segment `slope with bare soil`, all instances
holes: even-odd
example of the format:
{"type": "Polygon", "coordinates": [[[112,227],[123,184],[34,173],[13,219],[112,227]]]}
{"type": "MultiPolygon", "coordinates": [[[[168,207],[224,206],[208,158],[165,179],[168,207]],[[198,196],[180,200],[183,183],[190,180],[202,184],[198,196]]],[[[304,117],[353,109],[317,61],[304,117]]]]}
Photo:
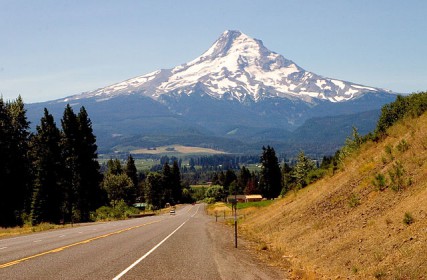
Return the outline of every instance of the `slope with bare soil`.
{"type": "Polygon", "coordinates": [[[388,131],[388,137],[377,143],[371,142],[364,144],[359,152],[348,158],[342,170],[298,192],[289,194],[269,207],[249,214],[242,224],[242,229],[247,237],[260,243],[266,244],[266,251],[275,256],[274,263],[287,267],[295,278],[328,279],[342,278],[359,279],[427,279],[427,113],[419,118],[402,120],[388,131]]]}

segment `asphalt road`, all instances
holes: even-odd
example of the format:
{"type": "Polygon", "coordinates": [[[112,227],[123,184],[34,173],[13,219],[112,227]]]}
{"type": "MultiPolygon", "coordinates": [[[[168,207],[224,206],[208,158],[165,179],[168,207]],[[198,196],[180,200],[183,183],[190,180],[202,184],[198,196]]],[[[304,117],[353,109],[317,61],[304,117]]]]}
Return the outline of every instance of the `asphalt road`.
{"type": "Polygon", "coordinates": [[[0,279],[286,279],[282,271],[261,264],[243,248],[235,249],[231,231],[219,225],[204,213],[204,205],[186,205],[178,209],[175,215],[168,214],[114,222],[98,223],[4,239],[0,239],[0,279]]]}

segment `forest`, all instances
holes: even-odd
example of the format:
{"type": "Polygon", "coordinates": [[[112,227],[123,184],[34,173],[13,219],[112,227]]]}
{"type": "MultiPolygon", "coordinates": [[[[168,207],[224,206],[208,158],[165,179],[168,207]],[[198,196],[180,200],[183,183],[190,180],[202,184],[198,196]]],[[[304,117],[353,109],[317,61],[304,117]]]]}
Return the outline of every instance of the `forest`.
{"type": "Polygon", "coordinates": [[[138,171],[135,166],[134,158],[129,154],[125,162],[112,158],[105,164],[101,166],[98,160],[96,137],[93,132],[92,123],[84,106],[76,114],[70,105],[66,106],[58,127],[53,117],[45,107],[42,117],[34,132],[30,131],[23,100],[20,96],[15,100],[6,102],[0,97],[0,175],[2,179],[0,187],[0,227],[9,227],[46,222],[55,224],[92,221],[120,207],[122,213],[138,211],[131,206],[136,202],[144,202],[153,209],[159,209],[167,203],[183,203],[203,200],[210,202],[223,199],[230,194],[262,194],[264,198],[275,198],[292,190],[299,189],[338,169],[341,161],[368,139],[375,140],[380,139],[388,127],[406,116],[418,116],[427,110],[427,93],[417,93],[405,97],[400,96],[392,103],[384,106],[375,131],[362,137],[358,133],[357,128],[353,128],[353,134],[347,138],[345,144],[334,156],[324,157],[320,163],[308,158],[302,150],[295,159],[280,163],[273,147],[262,147],[260,157],[219,155],[191,158],[189,164],[183,166],[181,159],[164,157],[160,158],[160,164],[149,170],[138,171]],[[250,171],[244,163],[259,163],[260,169],[256,171],[250,171]],[[192,188],[190,184],[196,184],[202,182],[209,182],[209,187],[201,189],[192,188]]]}

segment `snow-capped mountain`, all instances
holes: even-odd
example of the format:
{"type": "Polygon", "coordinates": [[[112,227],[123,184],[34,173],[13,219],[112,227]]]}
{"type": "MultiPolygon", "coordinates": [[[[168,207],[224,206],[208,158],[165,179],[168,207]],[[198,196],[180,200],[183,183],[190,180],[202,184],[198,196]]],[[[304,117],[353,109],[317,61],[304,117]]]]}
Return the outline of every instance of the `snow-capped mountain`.
{"type": "Polygon", "coordinates": [[[260,40],[254,39],[238,31],[225,31],[206,52],[194,60],[171,69],[163,69],[90,92],[69,97],[63,101],[67,101],[85,98],[95,98],[103,100],[122,95],[139,94],[158,100],[167,95],[190,95],[197,91],[205,94],[216,99],[232,99],[240,101],[251,100],[255,102],[268,98],[276,98],[299,99],[309,103],[319,100],[326,100],[332,102],[340,102],[355,99],[366,93],[373,93],[386,92],[385,90],[356,84],[331,78],[326,78],[304,70],[292,61],[287,59],[280,55],[267,49],[260,40]]]}
{"type": "Polygon", "coordinates": [[[381,106],[394,100],[396,95],[384,90],[320,76],[304,70],[292,61],[267,49],[260,40],[253,39],[238,31],[226,31],[207,51],[194,60],[171,69],[160,70],[93,91],[43,103],[30,104],[27,108],[30,121],[34,124],[38,124],[44,108],[48,108],[57,120],[61,118],[66,102],[75,107],[85,106],[90,115],[101,150],[107,153],[123,149],[178,144],[217,148],[233,152],[257,151],[261,146],[270,144],[289,154],[302,150],[320,154],[333,154],[351,132],[353,126],[360,128],[360,133],[366,133],[374,129],[381,106]]]}

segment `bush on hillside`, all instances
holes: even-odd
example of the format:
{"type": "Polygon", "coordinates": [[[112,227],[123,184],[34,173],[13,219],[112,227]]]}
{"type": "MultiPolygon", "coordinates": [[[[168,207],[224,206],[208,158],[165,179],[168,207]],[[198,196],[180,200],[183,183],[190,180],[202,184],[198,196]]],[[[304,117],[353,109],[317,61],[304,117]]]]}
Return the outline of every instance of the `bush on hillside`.
{"type": "Polygon", "coordinates": [[[381,115],[378,121],[377,126],[375,132],[376,137],[380,137],[385,134],[387,129],[397,122],[405,117],[417,117],[423,114],[427,109],[427,92],[422,92],[420,93],[412,94],[408,96],[401,96],[399,95],[395,101],[382,107],[381,111],[381,115]]]}

